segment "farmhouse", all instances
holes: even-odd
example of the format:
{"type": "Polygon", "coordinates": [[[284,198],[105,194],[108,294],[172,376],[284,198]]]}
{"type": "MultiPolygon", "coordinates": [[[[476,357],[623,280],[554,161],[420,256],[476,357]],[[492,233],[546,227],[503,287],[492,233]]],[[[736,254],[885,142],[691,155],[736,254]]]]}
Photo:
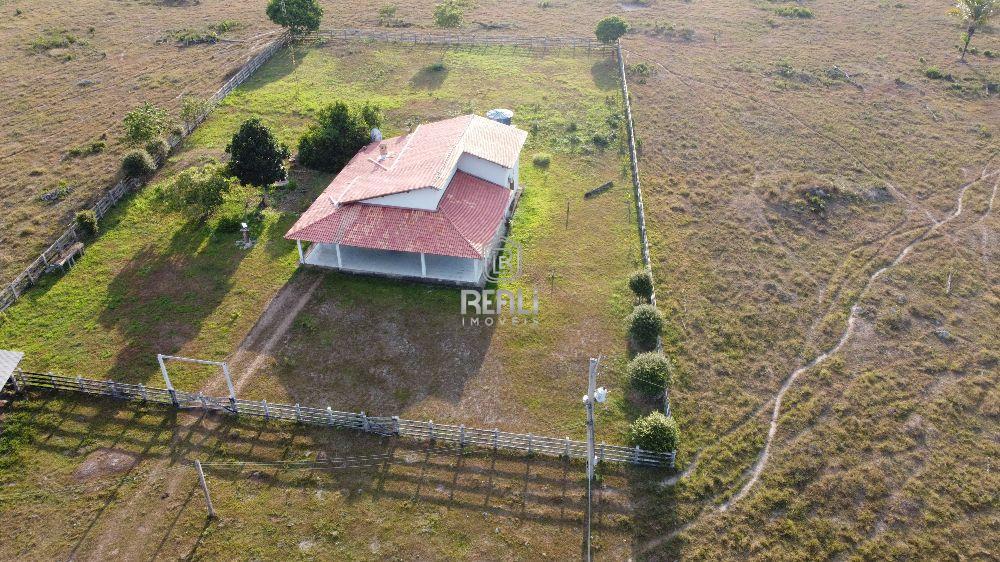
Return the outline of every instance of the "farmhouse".
{"type": "Polygon", "coordinates": [[[418,126],[411,134],[368,144],[353,158],[285,235],[298,243],[300,263],[358,273],[472,286],[484,286],[488,269],[498,251],[519,192],[519,157],[528,133],[513,126],[474,115],[468,115],[418,126]],[[312,243],[305,252],[303,242],[312,243]]]}

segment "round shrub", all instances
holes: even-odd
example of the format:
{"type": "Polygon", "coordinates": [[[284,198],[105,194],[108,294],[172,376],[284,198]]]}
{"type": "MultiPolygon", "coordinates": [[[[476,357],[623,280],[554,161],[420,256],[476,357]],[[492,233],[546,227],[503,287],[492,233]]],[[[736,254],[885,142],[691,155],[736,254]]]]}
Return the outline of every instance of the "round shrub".
{"type": "Polygon", "coordinates": [[[628,437],[630,444],[651,452],[667,453],[676,451],[679,440],[679,433],[677,424],[673,417],[668,417],[657,411],[634,421],[629,428],[628,437]]]}
{"type": "Polygon", "coordinates": [[[86,236],[92,237],[97,235],[99,231],[98,220],[96,214],[93,210],[84,210],[77,213],[75,219],[77,225],[82,233],[86,236]]]}
{"type": "Polygon", "coordinates": [[[549,167],[551,162],[551,156],[546,153],[539,153],[534,155],[532,162],[535,167],[542,168],[544,169],[549,167]]]}
{"type": "Polygon", "coordinates": [[[657,308],[649,304],[644,304],[635,307],[632,313],[628,318],[629,333],[636,345],[645,350],[650,350],[656,347],[661,332],[663,328],[664,322],[662,314],[657,308]]]}
{"type": "Polygon", "coordinates": [[[153,158],[155,162],[162,164],[166,159],[170,151],[170,146],[166,140],[162,138],[157,138],[146,144],[146,152],[153,158]]]}
{"type": "Polygon", "coordinates": [[[671,384],[672,372],[672,365],[669,359],[661,353],[651,352],[637,355],[628,365],[627,372],[632,385],[641,392],[649,396],[662,396],[666,388],[671,384]]]}
{"type": "Polygon", "coordinates": [[[635,271],[630,277],[628,283],[629,287],[636,296],[646,301],[649,300],[653,293],[653,283],[651,274],[646,269],[635,271]]]}
{"type": "Polygon", "coordinates": [[[126,176],[132,178],[145,176],[154,172],[156,168],[155,163],[150,155],[144,150],[133,150],[124,156],[122,162],[122,170],[126,176]]]}

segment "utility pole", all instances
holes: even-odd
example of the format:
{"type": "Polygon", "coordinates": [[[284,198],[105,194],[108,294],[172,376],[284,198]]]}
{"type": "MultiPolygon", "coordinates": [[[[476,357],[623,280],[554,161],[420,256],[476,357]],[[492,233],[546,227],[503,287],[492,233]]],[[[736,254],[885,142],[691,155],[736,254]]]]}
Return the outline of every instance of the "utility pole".
{"type": "Polygon", "coordinates": [[[600,357],[590,359],[588,382],[588,394],[582,398],[587,411],[587,499],[586,526],[586,548],[585,561],[591,562],[592,558],[591,547],[592,495],[592,486],[595,470],[596,459],[595,454],[595,435],[594,406],[595,402],[603,403],[608,395],[605,388],[596,388],[596,382],[597,372],[600,361],[600,357]]]}

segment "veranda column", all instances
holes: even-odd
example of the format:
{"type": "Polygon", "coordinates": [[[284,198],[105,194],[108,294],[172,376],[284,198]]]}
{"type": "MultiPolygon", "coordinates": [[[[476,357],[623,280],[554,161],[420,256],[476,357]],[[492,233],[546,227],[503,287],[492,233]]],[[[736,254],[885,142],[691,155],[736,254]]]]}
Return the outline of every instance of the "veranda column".
{"type": "Polygon", "coordinates": [[[299,263],[301,264],[305,263],[304,260],[304,255],[301,240],[296,240],[299,258],[299,263]]]}
{"type": "Polygon", "coordinates": [[[422,251],[420,254],[421,262],[421,275],[422,277],[426,277],[426,266],[425,255],[422,251]]]}
{"type": "Polygon", "coordinates": [[[336,244],[335,247],[337,259],[337,266],[338,268],[342,268],[342,264],[340,246],[339,244],[336,244]]]}

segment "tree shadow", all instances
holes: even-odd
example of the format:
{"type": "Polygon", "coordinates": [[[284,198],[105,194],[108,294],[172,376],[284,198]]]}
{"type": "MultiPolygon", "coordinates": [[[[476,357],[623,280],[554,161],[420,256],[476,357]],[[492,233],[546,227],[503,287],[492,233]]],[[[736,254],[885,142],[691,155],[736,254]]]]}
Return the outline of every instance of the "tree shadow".
{"type": "MultiPolygon", "coordinates": [[[[292,74],[302,63],[305,54],[311,50],[311,46],[300,43],[291,43],[277,53],[264,65],[259,69],[245,82],[239,86],[238,90],[249,91],[254,91],[270,85],[292,74]]],[[[235,66],[231,74],[236,74],[240,69],[235,66]]]]}
{"type": "Polygon", "coordinates": [[[467,381],[483,369],[496,327],[480,317],[478,326],[462,315],[459,289],[345,274],[324,270],[312,270],[298,273],[271,302],[239,349],[270,357],[275,362],[270,378],[282,386],[290,401],[315,406],[330,406],[337,410],[364,411],[372,415],[394,415],[425,401],[454,406],[462,399],[467,381]],[[300,302],[308,290],[313,291],[306,302],[300,302]]]}
{"type": "Polygon", "coordinates": [[[247,253],[237,248],[229,237],[216,236],[199,220],[190,220],[174,233],[166,246],[149,242],[109,283],[105,306],[98,319],[103,328],[116,331],[125,339],[108,377],[125,382],[145,382],[149,372],[141,367],[156,368],[156,353],[173,354],[198,335],[205,321],[221,303],[233,285],[232,276],[247,253]]]}
{"type": "Polygon", "coordinates": [[[410,80],[410,85],[413,89],[422,90],[436,90],[440,88],[447,77],[450,71],[447,67],[440,63],[436,63],[427,66],[418,71],[410,80]]]}
{"type": "Polygon", "coordinates": [[[594,63],[591,68],[591,75],[595,85],[602,91],[616,90],[620,87],[617,62],[611,57],[607,57],[599,60],[594,63]]]}

